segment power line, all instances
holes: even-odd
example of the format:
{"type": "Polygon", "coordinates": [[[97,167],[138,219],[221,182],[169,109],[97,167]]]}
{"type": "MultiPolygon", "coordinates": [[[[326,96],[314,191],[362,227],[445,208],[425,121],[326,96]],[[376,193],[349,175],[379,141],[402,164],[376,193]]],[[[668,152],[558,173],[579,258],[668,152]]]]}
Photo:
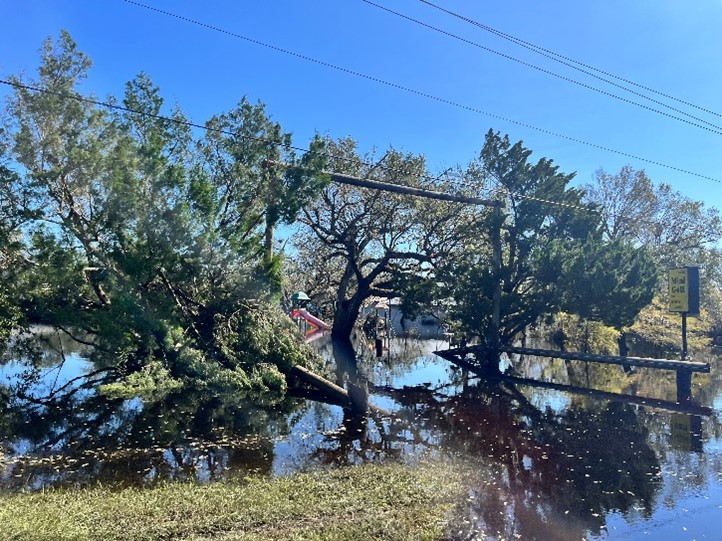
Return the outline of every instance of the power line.
{"type": "MultiPolygon", "coordinates": [[[[15,88],[54,96],[63,99],[68,99],[109,109],[141,116],[201,130],[246,139],[276,146],[283,146],[305,154],[310,153],[311,149],[290,145],[286,145],[278,141],[239,133],[228,129],[216,128],[183,119],[170,117],[159,114],[136,110],[120,105],[82,96],[78,94],[71,94],[38,87],[10,80],[0,79],[0,83],[15,88]]],[[[461,202],[462,197],[467,199],[466,203],[477,204],[486,204],[495,205],[490,200],[432,191],[424,189],[419,189],[389,182],[383,182],[373,179],[358,179],[356,185],[371,188],[377,187],[372,184],[387,184],[386,191],[400,192],[399,187],[434,194],[431,198],[461,202]],[[366,181],[365,186],[360,183],[366,181]]],[[[589,208],[521,194],[514,194],[505,189],[508,195],[553,205],[589,212],[589,208]]],[[[389,172],[396,173],[393,169],[384,166],[380,163],[372,164],[361,162],[365,167],[382,169],[389,172]]],[[[331,159],[351,162],[353,160],[333,155],[327,152],[318,152],[331,159]]],[[[412,175],[419,179],[435,182],[439,179],[428,175],[412,175]]],[[[448,180],[448,182],[464,187],[464,182],[448,180]]],[[[342,177],[352,177],[339,173],[327,173],[333,176],[342,177]]]]}
{"type": "Polygon", "coordinates": [[[660,103],[647,96],[638,93],[624,86],[604,78],[596,73],[622,82],[704,112],[718,117],[722,117],[719,113],[641,84],[596,67],[534,44],[459,14],[435,4],[427,0],[418,0],[429,6],[516,44],[585,74],[644,98],[656,103],[660,103]]]}
{"type": "MultiPolygon", "coordinates": [[[[59,92],[22,83],[15,81],[0,79],[0,83],[11,87],[54,96],[63,99],[71,99],[83,103],[94,105],[108,109],[129,113],[157,120],[169,122],[178,125],[231,136],[245,138],[268,144],[279,146],[284,144],[273,140],[250,136],[222,128],[216,128],[200,124],[184,119],[174,118],[159,114],[136,110],[127,107],[82,96],[78,94],[72,94],[59,92]]],[[[310,152],[310,150],[301,147],[297,147],[290,145],[284,145],[291,149],[304,153],[310,152]]]]}
{"type": "Polygon", "coordinates": [[[570,141],[579,144],[639,161],[685,174],[719,183],[722,183],[719,179],[673,166],[601,145],[589,142],[509,118],[444,98],[369,75],[267,43],[193,19],[166,11],[131,0],[122,0],[122,1],[218,32],[298,58],[332,69],[422,97],[464,110],[506,122],[528,129],[570,141]]]}
{"type": "Polygon", "coordinates": [[[611,83],[631,93],[702,123],[702,125],[615,94],[533,64],[483,45],[429,24],[369,0],[360,0],[363,2],[394,15],[472,46],[535,70],[581,87],[658,114],[722,136],[722,127],[674,107],[635,91],[614,83],[611,83]]]}

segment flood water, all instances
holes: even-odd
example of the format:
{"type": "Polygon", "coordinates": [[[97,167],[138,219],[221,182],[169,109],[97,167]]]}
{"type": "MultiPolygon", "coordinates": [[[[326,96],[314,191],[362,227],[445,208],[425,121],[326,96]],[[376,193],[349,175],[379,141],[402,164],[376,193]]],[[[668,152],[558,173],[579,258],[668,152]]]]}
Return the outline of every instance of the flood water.
{"type": "MultiPolygon", "coordinates": [[[[233,404],[219,397],[190,393],[170,397],[163,402],[144,404],[138,400],[109,402],[89,392],[80,392],[52,407],[37,406],[23,411],[7,410],[0,418],[0,491],[38,490],[50,486],[85,486],[100,483],[113,486],[144,486],[167,480],[219,481],[248,474],[281,475],[304,470],[390,460],[412,463],[429,458],[444,460],[463,469],[468,489],[455,507],[449,539],[631,540],[652,539],[699,540],[720,538],[718,522],[722,515],[722,362],[712,354],[698,353],[694,358],[712,363],[712,373],[693,375],[693,404],[686,408],[677,407],[674,373],[641,369],[628,376],[618,367],[525,358],[510,360],[519,375],[548,383],[544,387],[519,379],[490,383],[460,370],[431,352],[447,347],[440,341],[396,340],[381,360],[364,347],[359,366],[369,382],[371,404],[378,406],[365,415],[351,415],[339,406],[299,397],[265,405],[233,404]],[[608,394],[588,396],[583,387],[605,390],[608,394]]],[[[71,345],[58,343],[48,357],[46,370],[35,386],[47,394],[91,367],[71,345]]],[[[10,363],[0,371],[0,383],[12,383],[20,368],[10,363]]],[[[319,349],[333,362],[330,344],[320,344],[319,349]]]]}

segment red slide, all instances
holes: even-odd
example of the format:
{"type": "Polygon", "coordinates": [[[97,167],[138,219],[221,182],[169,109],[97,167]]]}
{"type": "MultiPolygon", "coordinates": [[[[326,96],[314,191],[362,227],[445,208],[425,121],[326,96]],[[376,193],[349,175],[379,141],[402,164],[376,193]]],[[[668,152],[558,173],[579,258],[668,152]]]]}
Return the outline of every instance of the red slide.
{"type": "Polygon", "coordinates": [[[294,310],[294,315],[298,315],[304,319],[312,325],[322,330],[328,330],[331,328],[328,324],[316,317],[310,314],[307,310],[303,309],[294,310]]]}

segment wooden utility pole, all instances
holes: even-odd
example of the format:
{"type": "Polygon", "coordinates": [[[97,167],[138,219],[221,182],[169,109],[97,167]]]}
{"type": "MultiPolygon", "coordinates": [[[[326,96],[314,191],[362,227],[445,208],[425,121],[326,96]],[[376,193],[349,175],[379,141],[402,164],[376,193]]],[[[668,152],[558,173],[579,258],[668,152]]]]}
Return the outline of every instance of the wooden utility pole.
{"type": "Polygon", "coordinates": [[[327,173],[334,183],[351,185],[384,191],[398,193],[420,197],[462,203],[500,208],[504,204],[500,201],[450,194],[419,188],[394,184],[342,174],[334,173],[327,173]]]}
{"type": "Polygon", "coordinates": [[[493,207],[492,223],[490,233],[492,248],[492,260],[493,272],[496,279],[492,296],[492,311],[490,324],[487,329],[485,337],[487,349],[487,361],[490,369],[497,367],[499,360],[499,354],[502,282],[501,274],[502,264],[502,251],[501,232],[504,216],[502,212],[503,202],[499,200],[493,200],[449,194],[423,189],[410,187],[334,173],[328,173],[333,182],[367,188],[410,195],[420,197],[483,206],[493,207]]]}
{"type": "Polygon", "coordinates": [[[366,178],[362,178],[350,175],[323,171],[334,183],[350,185],[359,187],[432,199],[489,207],[493,207],[492,226],[490,232],[492,247],[492,260],[493,270],[496,281],[492,297],[492,308],[491,321],[485,337],[489,353],[487,358],[492,365],[499,362],[499,335],[501,312],[501,303],[502,285],[501,281],[502,255],[501,230],[504,219],[502,210],[504,206],[503,201],[444,193],[426,189],[394,184],[366,178]]]}
{"type": "Polygon", "coordinates": [[[492,246],[492,262],[495,279],[495,284],[492,299],[492,308],[491,325],[489,326],[486,338],[488,347],[487,352],[487,360],[490,368],[497,365],[499,361],[499,338],[502,284],[501,270],[502,264],[501,229],[503,221],[503,215],[501,209],[501,205],[495,205],[492,220],[492,226],[490,231],[492,246]]]}

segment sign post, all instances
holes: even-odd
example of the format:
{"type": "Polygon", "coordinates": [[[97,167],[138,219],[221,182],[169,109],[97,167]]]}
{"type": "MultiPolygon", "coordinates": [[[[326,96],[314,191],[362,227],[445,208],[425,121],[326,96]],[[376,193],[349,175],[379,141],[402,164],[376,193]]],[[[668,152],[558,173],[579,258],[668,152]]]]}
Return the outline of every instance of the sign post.
{"type": "MultiPolygon", "coordinates": [[[[699,315],[699,267],[686,267],[669,270],[669,311],[681,313],[682,323],[682,345],[681,360],[688,360],[687,326],[687,315],[699,315]]],[[[691,396],[691,371],[677,370],[677,387],[678,401],[688,400],[691,396]]]]}
{"type": "Polygon", "coordinates": [[[687,357],[687,315],[698,315],[700,298],[699,293],[699,271],[698,267],[684,267],[686,268],[671,269],[669,272],[669,311],[681,313],[682,319],[682,358],[684,361],[687,357]]]}

